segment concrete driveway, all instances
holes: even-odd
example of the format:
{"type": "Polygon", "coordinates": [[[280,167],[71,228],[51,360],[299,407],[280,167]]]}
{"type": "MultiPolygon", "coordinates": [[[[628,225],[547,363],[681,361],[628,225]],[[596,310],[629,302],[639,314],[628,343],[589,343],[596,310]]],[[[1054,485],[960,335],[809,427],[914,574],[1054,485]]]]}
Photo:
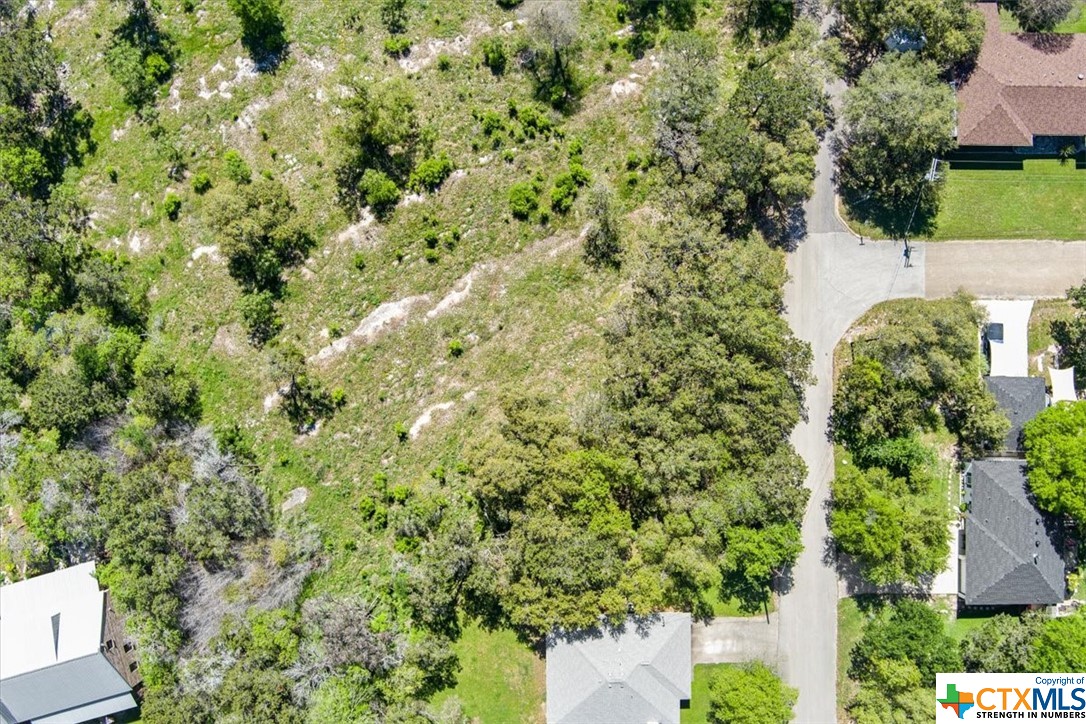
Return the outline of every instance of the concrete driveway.
{"type": "Polygon", "coordinates": [[[966,241],[928,242],[923,245],[927,260],[925,273],[926,292],[929,299],[950,296],[960,288],[980,297],[1007,298],[1027,298],[1062,297],[1070,287],[1080,285],[1086,277],[1086,241],[1020,241],[966,241]]]}
{"type": "Polygon", "coordinates": [[[692,630],[692,660],[694,664],[719,663],[740,663],[759,660],[775,669],[778,664],[778,615],[774,611],[768,618],[761,616],[746,618],[716,618],[708,623],[694,623],[692,630]]]}

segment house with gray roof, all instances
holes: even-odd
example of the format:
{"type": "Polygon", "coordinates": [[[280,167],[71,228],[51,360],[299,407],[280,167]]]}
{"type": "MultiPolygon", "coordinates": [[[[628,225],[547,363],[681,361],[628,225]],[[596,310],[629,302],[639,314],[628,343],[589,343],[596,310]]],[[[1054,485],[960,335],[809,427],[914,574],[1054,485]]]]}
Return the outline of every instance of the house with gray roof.
{"type": "Polygon", "coordinates": [[[94,562],[89,562],[0,587],[0,722],[7,724],[30,722],[34,724],[71,724],[97,719],[134,708],[133,688],[140,680],[131,645],[125,643],[120,622],[112,610],[107,593],[99,588],[94,562]]]}
{"type": "Polygon", "coordinates": [[[1010,419],[1011,426],[1004,441],[1003,450],[999,452],[1005,456],[1019,456],[1023,447],[1023,430],[1026,424],[1044,410],[1047,404],[1044,378],[1021,376],[1023,377],[987,377],[985,381],[1003,413],[1010,419]]]}
{"type": "Polygon", "coordinates": [[[653,721],[662,724],[679,724],[681,703],[690,699],[692,675],[691,650],[691,616],[684,613],[663,613],[646,618],[630,618],[620,627],[602,626],[598,628],[574,632],[559,632],[548,637],[546,660],[546,707],[548,724],[646,724],[653,721]]]}
{"type": "Polygon", "coordinates": [[[967,470],[965,491],[968,510],[965,521],[964,548],[960,551],[959,572],[960,596],[966,606],[1052,605],[1064,600],[1066,570],[1058,545],[1059,538],[1058,527],[1052,519],[1037,509],[1028,488],[1025,462],[1009,458],[990,458],[972,461],[967,470]]]}

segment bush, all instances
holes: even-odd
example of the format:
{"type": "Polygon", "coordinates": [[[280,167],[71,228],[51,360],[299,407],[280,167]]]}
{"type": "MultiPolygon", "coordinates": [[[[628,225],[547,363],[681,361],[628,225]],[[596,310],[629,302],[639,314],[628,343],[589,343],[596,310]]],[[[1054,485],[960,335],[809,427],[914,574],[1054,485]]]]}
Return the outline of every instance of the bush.
{"type": "Polygon", "coordinates": [[[514,217],[521,220],[527,220],[538,209],[539,199],[538,183],[533,182],[520,182],[510,187],[509,198],[510,208],[514,217]]]}
{"type": "Polygon", "coordinates": [[[274,298],[270,292],[263,291],[243,295],[239,301],[239,309],[250,341],[253,345],[258,347],[262,346],[275,336],[282,328],[282,322],[276,310],[274,298]]]}
{"type": "Polygon", "coordinates": [[[483,57],[483,64],[495,75],[500,75],[504,73],[508,61],[504,43],[499,37],[489,37],[482,41],[481,46],[483,57]]]}
{"type": "Polygon", "coordinates": [[[405,32],[408,18],[407,13],[407,0],[383,0],[381,4],[380,11],[381,21],[387,31],[393,35],[398,35],[405,32]]]}
{"type": "Polygon", "coordinates": [[[520,122],[525,134],[529,138],[534,138],[538,135],[544,137],[551,135],[554,131],[554,126],[547,113],[532,105],[528,105],[521,108],[511,106],[510,115],[516,117],[520,122]]]}
{"type": "Polygon", "coordinates": [[[440,71],[447,71],[451,69],[452,65],[452,61],[450,57],[444,54],[440,54],[437,59],[437,66],[440,71]]]}
{"type": "Polygon", "coordinates": [[[238,151],[231,149],[226,151],[223,157],[223,169],[226,177],[238,184],[247,184],[251,182],[251,170],[248,165],[238,151]]]}
{"type": "Polygon", "coordinates": [[[282,16],[280,0],[227,0],[227,4],[232,13],[240,20],[242,27],[242,43],[254,57],[259,57],[276,54],[286,46],[285,29],[282,16]]]}
{"type": "Polygon", "coordinates": [[[424,252],[424,259],[430,264],[435,264],[439,261],[440,257],[440,253],[435,249],[426,249],[424,252]]]}
{"type": "Polygon", "coordinates": [[[107,174],[110,182],[116,184],[118,180],[119,175],[117,170],[115,167],[109,166],[107,169],[107,174]]]}
{"type": "Polygon", "coordinates": [[[182,203],[180,198],[172,192],[167,194],[162,205],[167,216],[171,220],[176,220],[180,211],[182,203]]]}
{"type": "Polygon", "coordinates": [[[207,192],[212,186],[210,178],[206,173],[200,172],[193,177],[192,183],[192,187],[195,193],[201,195],[207,192]]]}
{"type": "Polygon", "coordinates": [[[425,191],[435,191],[449,176],[453,170],[453,164],[445,152],[440,155],[427,159],[419,164],[412,173],[408,181],[408,187],[418,192],[425,191]]]}
{"type": "Polygon", "coordinates": [[[364,253],[358,252],[353,256],[352,264],[355,269],[359,271],[364,271],[366,267],[366,257],[364,253]]]}
{"type": "Polygon", "coordinates": [[[450,356],[458,359],[464,353],[465,349],[464,344],[459,340],[453,340],[449,342],[448,348],[450,356]]]}
{"type": "Polygon", "coordinates": [[[363,174],[359,184],[359,193],[365,204],[371,207],[376,214],[381,215],[387,214],[399,201],[401,196],[400,192],[394,181],[384,172],[373,169],[367,169],[363,174]]]}
{"type": "Polygon", "coordinates": [[[396,36],[388,38],[384,41],[384,52],[390,56],[395,57],[401,57],[405,56],[409,53],[411,44],[410,39],[404,36],[396,36]]]}
{"type": "Polygon", "coordinates": [[[393,431],[397,438],[401,442],[407,442],[409,435],[409,430],[405,423],[401,422],[397,422],[393,427],[393,431]]]}
{"type": "Polygon", "coordinates": [[[494,111],[488,110],[481,115],[480,120],[482,130],[484,134],[489,137],[501,132],[505,130],[505,125],[504,121],[500,115],[494,111]]]}
{"type": "Polygon", "coordinates": [[[344,406],[346,402],[346,393],[344,389],[340,387],[336,387],[331,394],[331,404],[336,408],[340,408],[344,406]]]}
{"type": "Polygon", "coordinates": [[[567,213],[570,209],[577,195],[577,184],[572,174],[567,172],[559,176],[556,180],[550,196],[550,206],[556,213],[563,214],[567,213]]]}

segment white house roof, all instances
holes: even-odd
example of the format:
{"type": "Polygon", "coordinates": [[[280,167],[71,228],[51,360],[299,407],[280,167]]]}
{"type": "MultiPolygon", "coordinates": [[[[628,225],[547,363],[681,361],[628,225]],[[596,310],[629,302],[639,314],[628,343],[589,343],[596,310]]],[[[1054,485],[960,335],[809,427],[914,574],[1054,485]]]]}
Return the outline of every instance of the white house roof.
{"type": "Polygon", "coordinates": [[[1032,300],[977,300],[979,304],[987,310],[989,318],[988,322],[991,364],[990,375],[994,377],[1026,377],[1028,373],[1028,326],[1033,304],[1032,300]],[[1001,325],[1002,331],[1001,339],[993,339],[999,335],[993,334],[993,325],[1001,325]]]}
{"type": "Polygon", "coordinates": [[[684,613],[662,613],[646,619],[629,619],[622,626],[555,634],[548,638],[547,663],[547,721],[551,724],[570,724],[622,722],[679,724],[680,701],[690,699],[692,677],[691,654],[691,616],[684,613]]]}
{"type": "Polygon", "coordinates": [[[1073,402],[1077,400],[1074,378],[1074,366],[1066,369],[1049,368],[1052,390],[1052,399],[1053,403],[1063,401],[1073,402]]]}
{"type": "Polygon", "coordinates": [[[104,594],[94,576],[95,562],[88,562],[23,581],[0,587],[0,679],[8,679],[15,676],[96,653],[101,647],[105,607],[104,594]]]}

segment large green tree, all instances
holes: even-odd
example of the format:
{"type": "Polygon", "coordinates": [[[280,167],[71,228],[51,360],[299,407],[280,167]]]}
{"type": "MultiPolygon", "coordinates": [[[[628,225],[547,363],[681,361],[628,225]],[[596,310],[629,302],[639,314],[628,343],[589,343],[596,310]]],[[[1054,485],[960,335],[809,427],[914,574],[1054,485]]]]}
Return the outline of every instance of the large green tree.
{"type": "Polygon", "coordinates": [[[947,527],[950,515],[945,502],[926,490],[910,490],[905,480],[893,477],[883,469],[875,468],[863,471],[854,466],[845,466],[833,482],[830,530],[839,549],[856,559],[864,576],[875,584],[889,584],[904,581],[919,584],[930,580],[944,568],[949,550],[947,527]]]}
{"type": "Polygon", "coordinates": [[[1040,634],[1037,638],[1030,658],[1028,671],[1042,672],[1066,672],[1086,670],[1086,611],[1079,609],[1075,614],[1046,621],[1040,634]]]}
{"type": "Polygon", "coordinates": [[[933,62],[943,71],[965,65],[979,53],[984,34],[984,17],[966,0],[835,0],[835,6],[842,20],[842,35],[845,47],[850,52],[857,67],[864,67],[886,50],[887,40],[896,33],[918,44],[920,57],[933,62]]]}
{"type": "Polygon", "coordinates": [[[783,724],[792,720],[795,716],[793,708],[798,697],[798,691],[783,684],[778,676],[762,663],[756,662],[739,666],[729,666],[715,673],[709,683],[709,721],[713,724],[783,724]]]}
{"type": "Polygon", "coordinates": [[[963,639],[960,646],[962,659],[966,671],[986,673],[1006,673],[1027,672],[1037,639],[1045,624],[1044,618],[1036,615],[1012,616],[1005,614],[999,614],[986,620],[963,639]]]}
{"type": "Polygon", "coordinates": [[[861,75],[856,85],[846,92],[843,109],[844,128],[838,140],[838,183],[853,218],[877,223],[895,235],[906,235],[930,223],[938,207],[940,181],[927,178],[933,160],[953,148],[956,102],[953,91],[939,76],[938,66],[913,55],[894,53],[881,58],[861,75]]]}
{"type": "MultiPolygon", "coordinates": [[[[954,640],[946,633],[944,620],[933,608],[923,602],[911,599],[901,599],[868,623],[860,640],[850,654],[850,676],[864,682],[883,681],[900,676],[903,667],[914,666],[919,675],[915,685],[929,687],[934,685],[936,672],[960,671],[961,661],[954,640]]],[[[903,682],[910,678],[907,674],[903,682]]]]}
{"type": "Polygon", "coordinates": [[[1040,507],[1058,515],[1068,515],[1075,519],[1081,527],[1086,527],[1086,400],[1074,403],[1062,402],[1048,408],[1025,426],[1025,444],[1029,485],[1040,507]]]}

